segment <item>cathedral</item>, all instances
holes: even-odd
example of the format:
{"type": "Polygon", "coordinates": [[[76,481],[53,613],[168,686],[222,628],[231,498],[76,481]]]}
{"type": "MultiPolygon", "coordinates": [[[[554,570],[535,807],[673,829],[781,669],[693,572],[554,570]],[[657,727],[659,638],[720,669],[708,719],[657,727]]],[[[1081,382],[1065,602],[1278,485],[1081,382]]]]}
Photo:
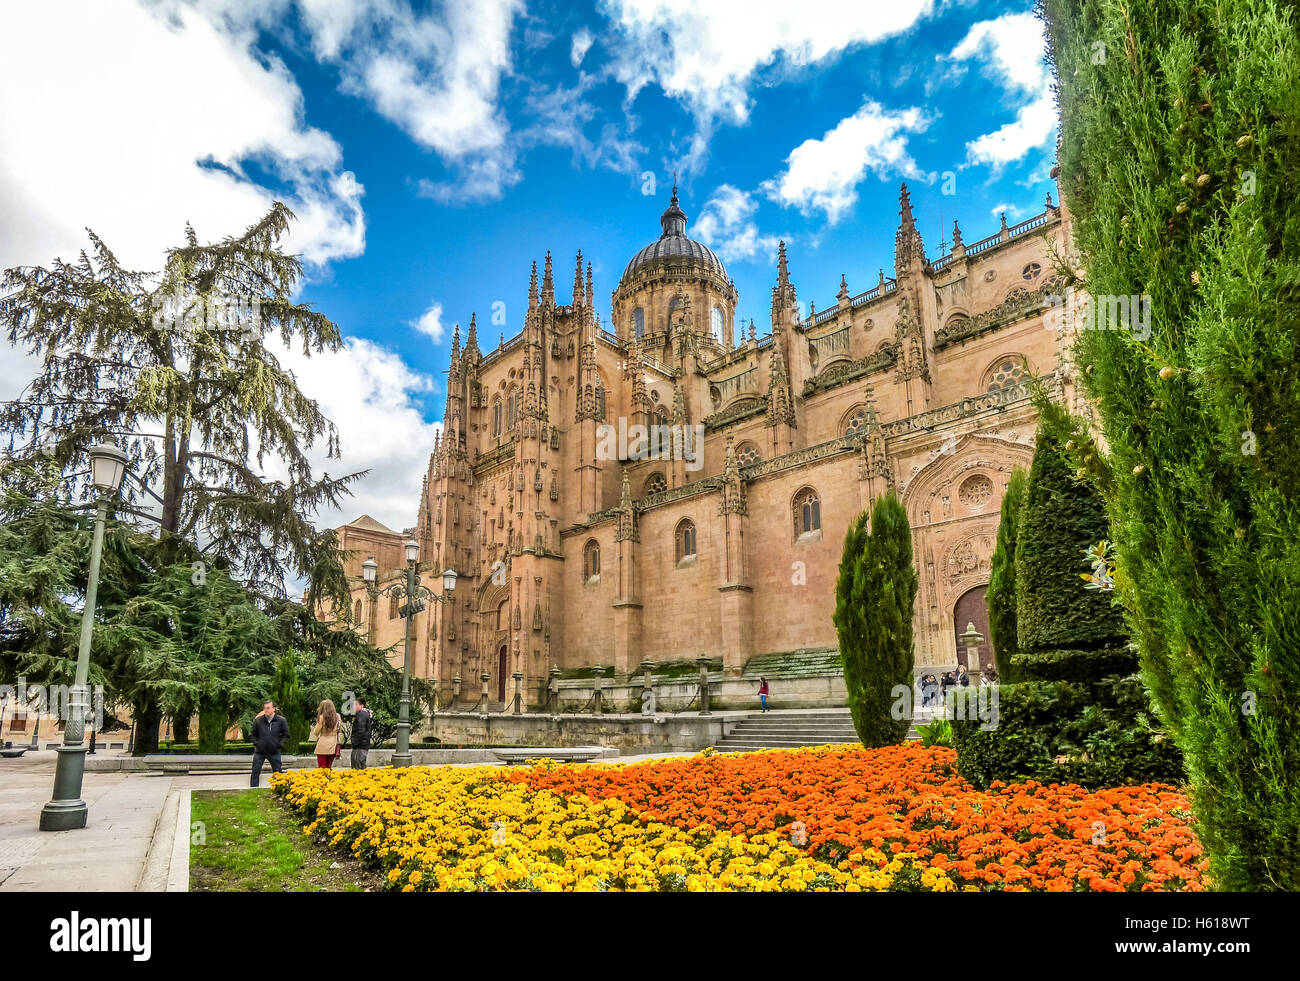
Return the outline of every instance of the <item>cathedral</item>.
{"type": "Polygon", "coordinates": [[[444,568],[458,572],[456,588],[415,616],[412,673],[437,681],[444,706],[458,693],[473,703],[482,677],[488,705],[500,710],[519,691],[525,712],[544,706],[557,677],[619,679],[709,656],[721,682],[749,692],[760,673],[804,705],[844,704],[833,615],[835,580],[848,523],[888,489],[897,491],[911,520],[919,584],[914,621],[917,672],[992,665],[984,596],[1004,489],[1013,467],[1030,463],[1037,419],[1025,385],[1027,369],[1073,399],[1065,340],[1047,313],[1060,300],[1052,262],[1069,244],[1069,209],[1048,197],[1042,213],[967,245],[954,222],[951,247],[929,259],[902,185],[893,274],[856,293],[842,275],[833,299],[802,314],[785,243],[778,250],[768,329],[736,321],[737,291],[718,255],[690,237],[675,187],[655,238],[630,259],[613,291],[607,322],[599,314],[591,268],[578,253],[567,298],[558,296],[551,255],[533,266],[522,332],[482,350],[475,317],[453,337],[442,435],[431,453],[413,527],[397,532],[365,516],[337,530],[354,584],[353,626],[401,662],[402,608],[362,581],[362,561],[375,559],[380,589],[406,574],[403,543],[418,542],[422,581],[438,593],[444,568]],[[678,435],[666,453],[610,453],[612,431],[644,432],[653,426],[678,435]],[[972,622],[985,640],[970,651],[957,639],[972,622]]]}

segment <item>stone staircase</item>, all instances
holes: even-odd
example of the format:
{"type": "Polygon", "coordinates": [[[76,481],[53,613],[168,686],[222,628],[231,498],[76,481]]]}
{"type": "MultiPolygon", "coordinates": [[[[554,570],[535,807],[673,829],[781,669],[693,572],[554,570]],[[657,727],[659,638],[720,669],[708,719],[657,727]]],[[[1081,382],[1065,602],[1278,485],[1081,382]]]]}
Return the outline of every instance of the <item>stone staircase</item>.
{"type": "MultiPolygon", "coordinates": [[[[743,719],[721,740],[713,748],[720,752],[746,752],[764,749],[805,747],[847,743],[857,745],[859,741],[849,709],[837,710],[791,710],[752,714],[743,719]]],[[[913,726],[906,737],[910,740],[920,739],[913,726]]]]}

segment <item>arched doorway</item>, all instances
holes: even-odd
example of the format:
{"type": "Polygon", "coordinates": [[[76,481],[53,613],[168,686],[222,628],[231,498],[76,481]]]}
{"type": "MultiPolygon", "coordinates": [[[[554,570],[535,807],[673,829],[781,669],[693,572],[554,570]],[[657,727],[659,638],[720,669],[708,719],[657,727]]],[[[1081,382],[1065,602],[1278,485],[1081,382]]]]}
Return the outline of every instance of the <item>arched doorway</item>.
{"type": "Polygon", "coordinates": [[[503,644],[499,649],[498,656],[498,701],[504,703],[506,699],[506,679],[508,667],[508,659],[507,646],[503,644]]]}
{"type": "Polygon", "coordinates": [[[989,639],[988,614],[986,599],[987,585],[981,585],[968,590],[955,603],[953,621],[955,638],[964,633],[968,624],[973,623],[976,630],[985,638],[978,648],[979,664],[967,664],[967,648],[960,641],[956,641],[957,655],[957,662],[971,670],[981,670],[994,666],[993,648],[989,639]]]}

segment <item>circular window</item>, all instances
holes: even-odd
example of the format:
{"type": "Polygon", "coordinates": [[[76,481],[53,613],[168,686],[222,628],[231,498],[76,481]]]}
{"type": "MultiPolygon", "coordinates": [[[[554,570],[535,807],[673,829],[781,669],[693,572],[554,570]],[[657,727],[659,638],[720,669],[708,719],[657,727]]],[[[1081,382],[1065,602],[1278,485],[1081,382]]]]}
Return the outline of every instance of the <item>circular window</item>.
{"type": "Polygon", "coordinates": [[[1019,386],[1025,379],[1024,366],[1010,359],[1004,359],[994,368],[988,377],[985,391],[994,392],[1019,386]]]}
{"type": "Polygon", "coordinates": [[[961,503],[970,510],[979,510],[989,501],[993,494],[993,487],[991,479],[983,474],[975,474],[963,481],[958,490],[958,496],[961,503]]]}
{"type": "Polygon", "coordinates": [[[1026,281],[1031,282],[1037,279],[1041,272],[1041,265],[1036,262],[1031,262],[1025,266],[1022,272],[1022,278],[1026,281]]]}

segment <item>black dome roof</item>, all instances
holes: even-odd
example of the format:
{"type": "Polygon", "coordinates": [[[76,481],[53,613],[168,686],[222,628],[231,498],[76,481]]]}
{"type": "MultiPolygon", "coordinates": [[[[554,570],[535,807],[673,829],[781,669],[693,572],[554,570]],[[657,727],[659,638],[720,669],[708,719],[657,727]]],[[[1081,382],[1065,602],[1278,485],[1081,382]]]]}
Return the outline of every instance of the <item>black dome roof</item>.
{"type": "Polygon", "coordinates": [[[676,185],[674,186],[670,205],[661,217],[662,234],[659,239],[642,248],[627,265],[619,282],[625,282],[634,271],[661,258],[684,258],[698,262],[725,281],[729,281],[725,266],[715,253],[705,245],[687,237],[685,231],[688,216],[679,208],[676,185]]]}

